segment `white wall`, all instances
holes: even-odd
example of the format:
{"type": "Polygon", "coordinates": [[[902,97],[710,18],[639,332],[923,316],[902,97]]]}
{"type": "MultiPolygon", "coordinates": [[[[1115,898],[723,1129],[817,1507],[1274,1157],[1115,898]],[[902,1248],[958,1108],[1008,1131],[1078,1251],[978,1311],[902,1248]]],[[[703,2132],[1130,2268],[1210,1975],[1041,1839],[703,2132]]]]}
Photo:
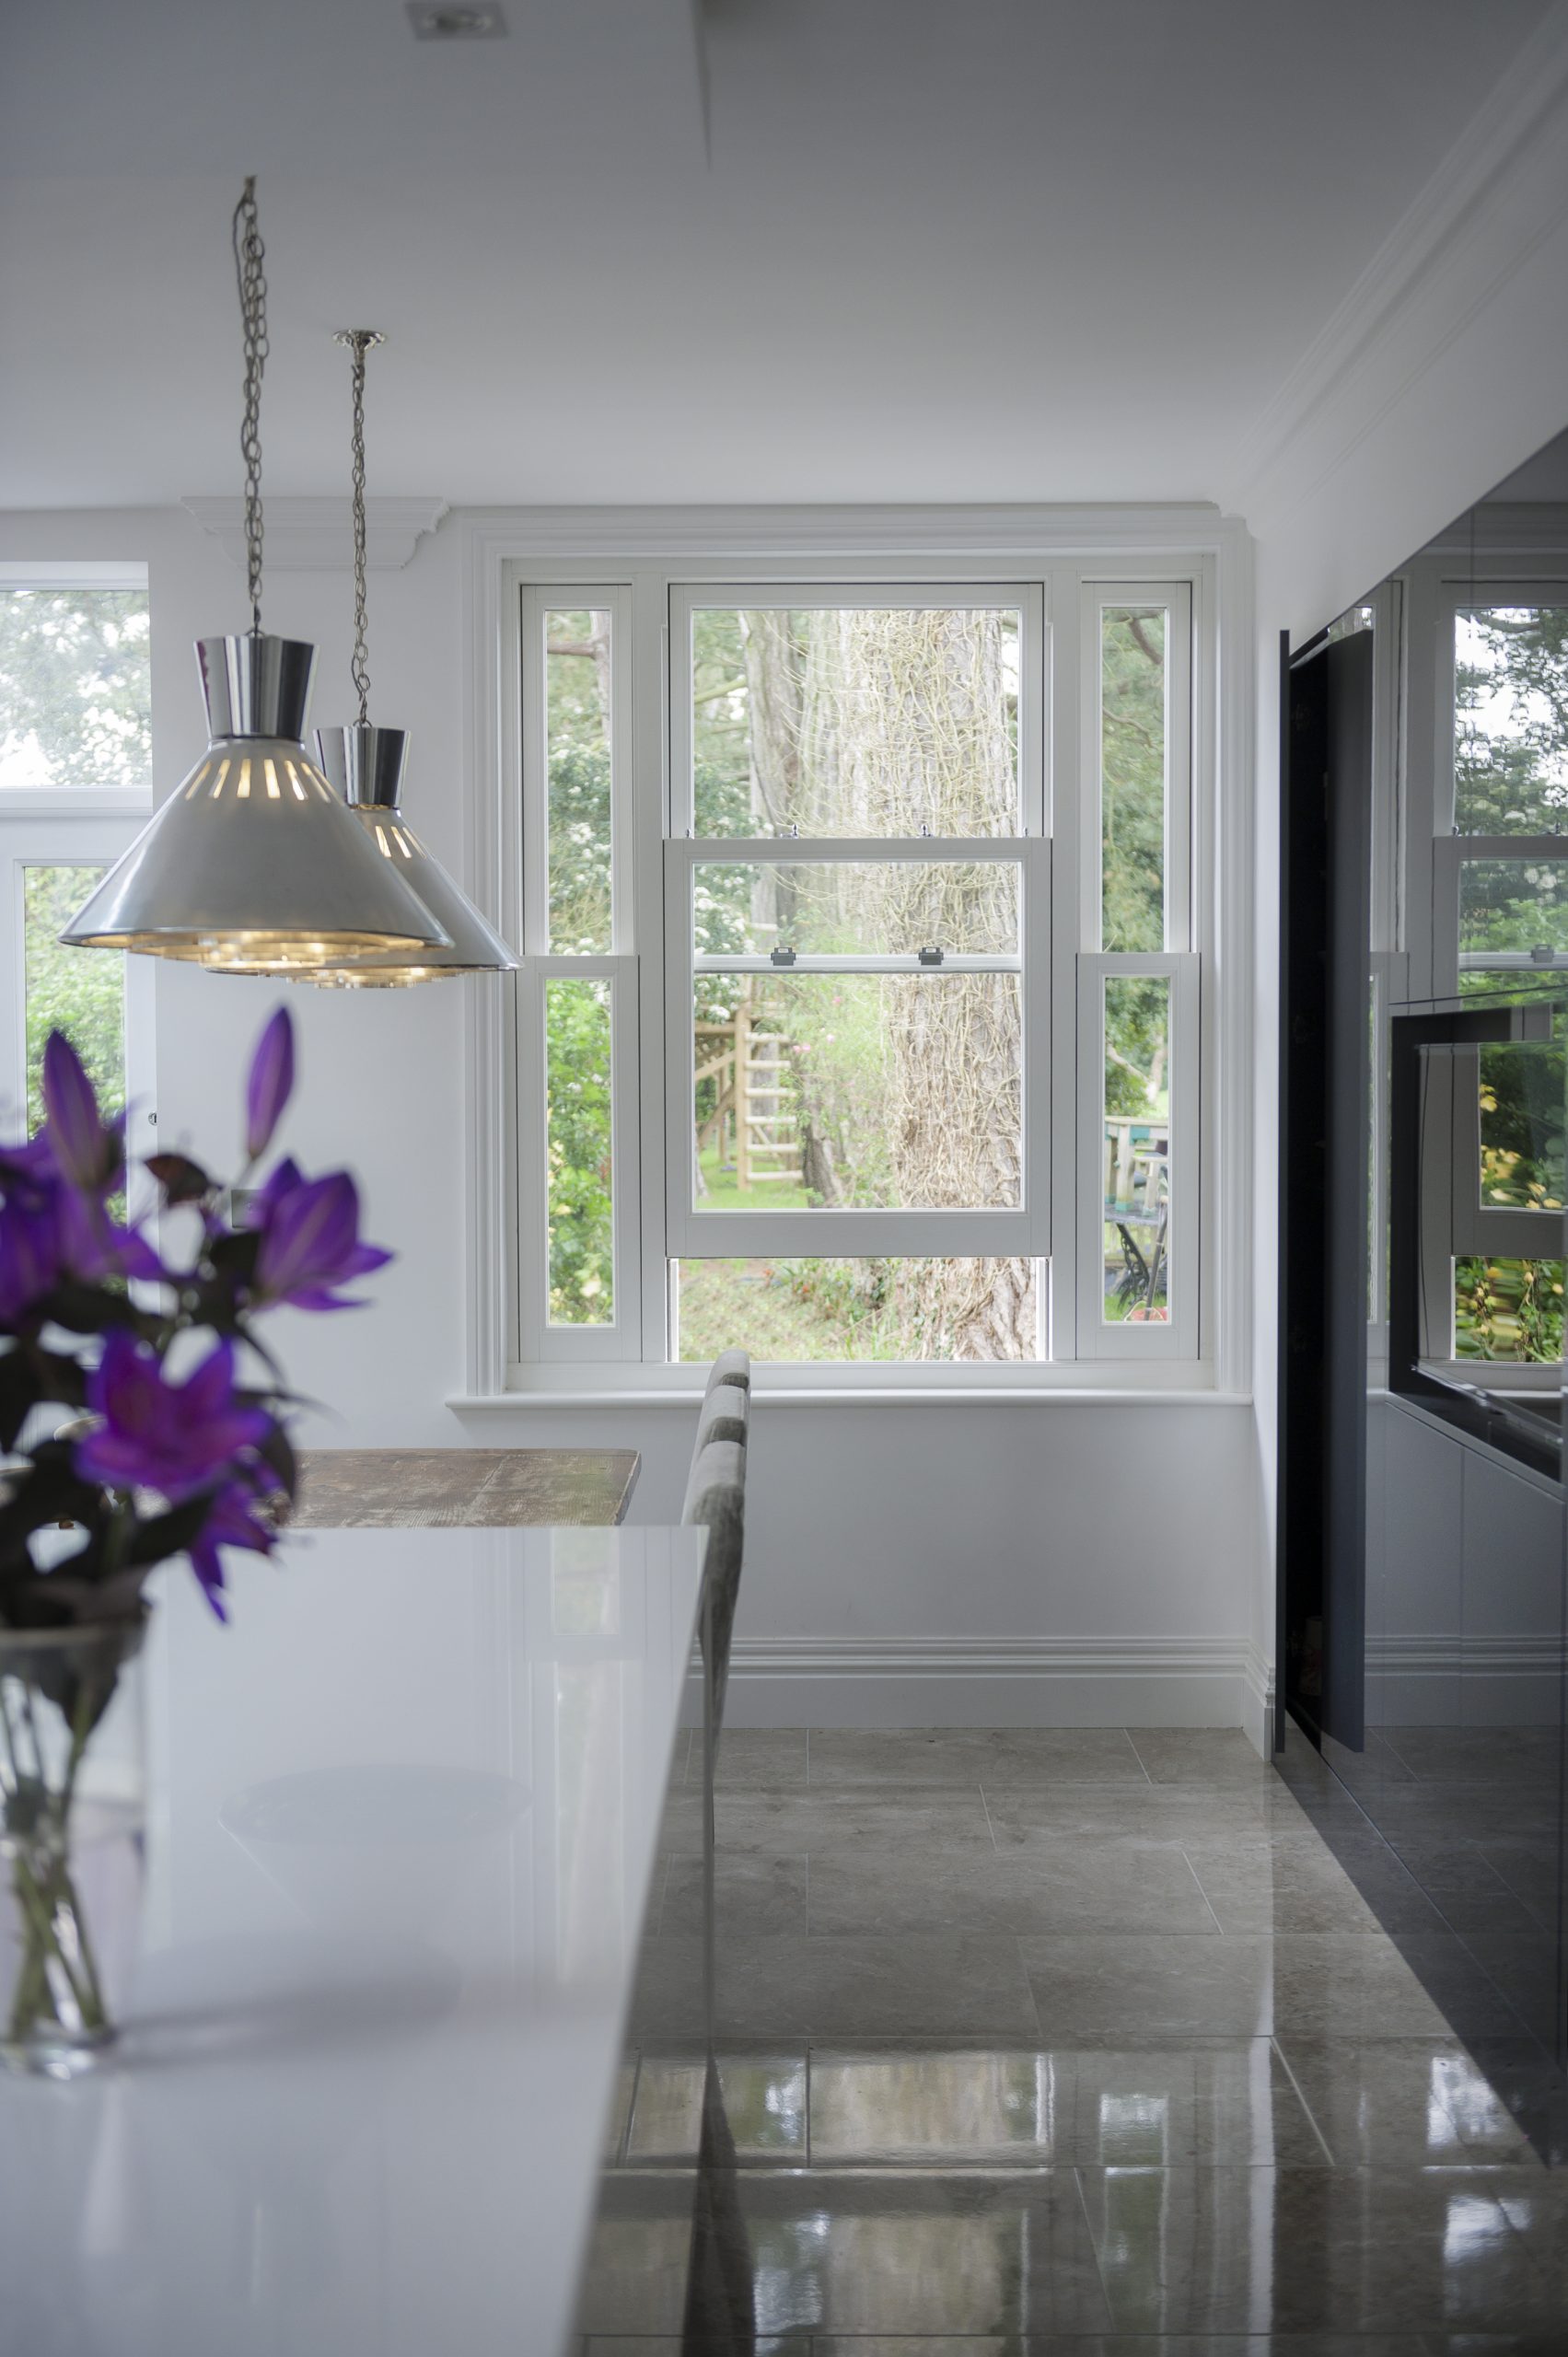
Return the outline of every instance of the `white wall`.
{"type": "MultiPolygon", "coordinates": [[[[1261,1738],[1262,1697],[1249,1612],[1258,1584],[1254,1453],[1247,1402],[1203,1398],[801,1405],[771,1402],[761,1391],[751,1457],[747,1577],[738,1628],[731,1718],[777,1724],[1241,1723],[1261,1738]]],[[[399,1256],[369,1286],[374,1308],[317,1319],[285,1312],[272,1329],[296,1386],[325,1406],[304,1423],[303,1437],[328,1445],[625,1444],[645,1453],[633,1519],[678,1517],[695,1399],[583,1409],[529,1401],[459,1415],[445,1403],[464,1390],[463,992],[500,984],[460,982],[389,994],[294,991],[168,965],[157,970],[159,1144],[187,1146],[220,1170],[234,1166],[248,1048],[270,1008],[285,994],[298,1027],[300,1083],[283,1141],[308,1169],[350,1160],[363,1185],[368,1233],[399,1256]]],[[[459,530],[450,517],[401,570],[372,575],[374,710],[413,732],[409,809],[436,853],[461,873],[464,661],[459,530]]],[[[155,773],[166,792],[204,748],[191,640],[246,623],[240,575],[188,516],[163,512],[0,517],[0,557],[123,555],[149,563],[153,607],[155,773]]],[[[347,574],[285,570],[286,537],[278,532],[269,559],[264,618],[269,627],[319,646],[316,717],[349,716],[347,574]]]]}

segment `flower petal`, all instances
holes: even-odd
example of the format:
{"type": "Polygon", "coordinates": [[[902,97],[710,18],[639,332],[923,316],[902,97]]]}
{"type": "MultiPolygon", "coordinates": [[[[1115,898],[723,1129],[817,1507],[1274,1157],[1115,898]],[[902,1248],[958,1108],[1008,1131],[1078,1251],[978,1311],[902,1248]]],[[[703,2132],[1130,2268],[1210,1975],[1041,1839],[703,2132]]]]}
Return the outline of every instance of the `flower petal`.
{"type": "Polygon", "coordinates": [[[264,1028],[252,1060],[247,1086],[247,1155],[253,1162],[266,1151],[294,1087],[295,1065],[292,1019],[286,1007],[280,1006],[264,1028]]]}

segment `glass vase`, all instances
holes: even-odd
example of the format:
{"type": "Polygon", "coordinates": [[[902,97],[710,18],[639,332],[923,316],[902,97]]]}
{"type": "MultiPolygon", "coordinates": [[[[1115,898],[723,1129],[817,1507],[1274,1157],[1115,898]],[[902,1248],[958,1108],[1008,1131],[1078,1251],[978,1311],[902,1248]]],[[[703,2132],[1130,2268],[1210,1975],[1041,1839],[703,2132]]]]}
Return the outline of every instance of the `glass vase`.
{"type": "Polygon", "coordinates": [[[35,1631],[0,1630],[0,1852],[6,1937],[0,1952],[0,2057],[11,2068],[67,2079],[96,2066],[117,2034],[112,2009],[134,1949],[141,1882],[143,1805],[139,1698],[123,1674],[141,1648],[142,1621],[35,1631]]]}

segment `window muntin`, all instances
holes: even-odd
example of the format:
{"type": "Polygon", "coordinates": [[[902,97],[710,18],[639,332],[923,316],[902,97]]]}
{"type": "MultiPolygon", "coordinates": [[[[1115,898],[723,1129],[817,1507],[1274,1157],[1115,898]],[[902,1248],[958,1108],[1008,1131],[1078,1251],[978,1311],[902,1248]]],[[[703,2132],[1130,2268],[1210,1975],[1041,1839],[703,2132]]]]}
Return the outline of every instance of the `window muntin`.
{"type": "Polygon", "coordinates": [[[1023,828],[1024,747],[1020,724],[1020,676],[1025,646],[1025,608],[1016,600],[959,602],[959,593],[796,593],[788,600],[750,590],[726,600],[693,592],[683,609],[689,645],[679,789],[700,838],[1008,835],[1023,828]]]}
{"type": "Polygon", "coordinates": [[[147,795],[151,782],[149,610],[145,587],[80,585],[0,586],[0,795],[16,790],[68,795],[89,791],[147,795]]]}

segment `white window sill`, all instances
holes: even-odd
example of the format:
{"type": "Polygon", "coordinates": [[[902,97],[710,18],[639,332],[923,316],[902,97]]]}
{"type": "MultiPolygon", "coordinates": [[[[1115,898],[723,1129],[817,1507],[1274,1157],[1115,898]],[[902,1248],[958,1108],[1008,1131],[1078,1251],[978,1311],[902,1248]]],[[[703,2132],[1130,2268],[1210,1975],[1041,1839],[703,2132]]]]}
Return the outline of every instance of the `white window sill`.
{"type": "MultiPolygon", "coordinates": [[[[1062,1405],[1215,1408],[1250,1408],[1252,1394],[1144,1381],[1109,1387],[1074,1384],[1008,1384],[982,1378],[971,1384],[846,1383],[840,1379],[803,1385],[794,1379],[798,1370],[781,1371],[776,1378],[764,1369],[754,1375],[753,1398],[766,1407],[986,1407],[1062,1405]]],[[[505,1413],[535,1409],[694,1408],[703,1394],[699,1370],[672,1370],[687,1379],[678,1383],[621,1383],[587,1387],[565,1379],[565,1370],[555,1370],[553,1382],[540,1377],[500,1393],[451,1395],[444,1403],[456,1415],[505,1413]]]]}

